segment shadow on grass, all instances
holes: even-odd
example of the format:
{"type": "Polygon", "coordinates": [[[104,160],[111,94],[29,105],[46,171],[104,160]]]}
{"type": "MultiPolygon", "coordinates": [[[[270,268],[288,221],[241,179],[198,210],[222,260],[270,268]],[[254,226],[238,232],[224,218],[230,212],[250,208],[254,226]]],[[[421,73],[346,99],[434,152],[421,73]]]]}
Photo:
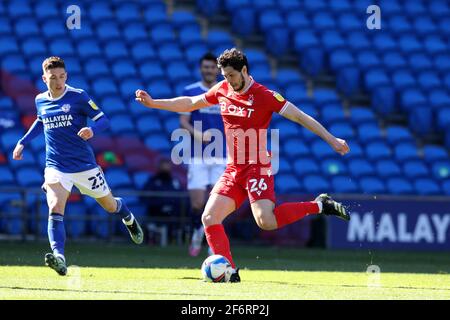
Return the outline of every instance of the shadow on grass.
{"type": "MultiPolygon", "coordinates": [[[[403,252],[393,251],[343,250],[335,251],[301,248],[285,248],[261,246],[235,246],[233,250],[233,257],[237,265],[241,268],[247,268],[251,270],[313,271],[348,272],[366,272],[368,266],[373,265],[380,266],[381,272],[450,274],[450,255],[445,252],[403,252]]],[[[75,265],[85,267],[155,268],[186,268],[199,269],[206,256],[206,247],[198,257],[189,257],[186,246],[170,246],[163,248],[143,245],[98,243],[79,243],[69,242],[66,247],[66,256],[69,265],[75,265]]],[[[48,243],[44,242],[31,243],[13,242],[0,242],[0,266],[10,265],[15,266],[43,266],[44,254],[49,251],[48,243]]]]}

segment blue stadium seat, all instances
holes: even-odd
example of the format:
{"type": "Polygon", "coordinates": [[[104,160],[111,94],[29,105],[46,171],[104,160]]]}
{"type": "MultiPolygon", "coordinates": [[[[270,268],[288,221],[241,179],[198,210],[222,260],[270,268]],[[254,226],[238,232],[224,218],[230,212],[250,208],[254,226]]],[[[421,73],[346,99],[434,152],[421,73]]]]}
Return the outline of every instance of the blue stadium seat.
{"type": "Polygon", "coordinates": [[[383,180],[380,179],[376,177],[362,177],[359,181],[359,183],[363,192],[363,193],[372,194],[382,194],[386,192],[386,188],[384,184],[383,180]]]}
{"type": "MultiPolygon", "coordinates": [[[[425,71],[431,70],[433,67],[433,62],[428,55],[427,55],[423,53],[415,53],[409,55],[409,66],[412,70],[416,72],[425,71]]],[[[436,59],[438,59],[437,56],[436,59]]]]}
{"type": "Polygon", "coordinates": [[[20,18],[15,24],[15,33],[18,37],[22,38],[33,37],[39,36],[40,32],[39,26],[34,18],[20,18]]]}
{"type": "Polygon", "coordinates": [[[118,79],[124,79],[130,77],[131,77],[135,78],[137,75],[137,71],[133,62],[129,60],[123,59],[125,60],[116,61],[116,62],[112,67],[112,74],[118,79]]]}
{"type": "Polygon", "coordinates": [[[102,56],[102,51],[97,41],[92,39],[87,39],[80,41],[77,45],[78,53],[81,59],[85,58],[89,58],[98,57],[102,56]]]}
{"type": "Polygon", "coordinates": [[[187,63],[181,62],[172,62],[167,65],[167,72],[166,72],[169,79],[172,83],[176,83],[185,80],[191,81],[193,77],[190,70],[186,64],[187,63]]]}
{"type": "Polygon", "coordinates": [[[27,66],[24,58],[20,55],[6,55],[1,61],[1,66],[2,70],[12,73],[16,73],[25,72],[27,71],[27,66]]]}
{"type": "Polygon", "coordinates": [[[429,3],[428,11],[435,18],[448,16],[449,12],[450,14],[450,9],[449,4],[445,1],[434,1],[429,3]]]}
{"type": "Polygon", "coordinates": [[[390,72],[399,70],[403,68],[407,68],[408,63],[404,56],[399,52],[387,52],[383,54],[383,66],[390,72]]]}
{"type": "Polygon", "coordinates": [[[350,177],[346,176],[333,176],[331,180],[331,184],[333,188],[334,191],[338,193],[356,193],[360,192],[359,186],[358,185],[355,181],[355,180],[350,177]]]}
{"type": "Polygon", "coordinates": [[[340,32],[336,30],[326,30],[328,31],[324,31],[321,35],[321,41],[322,45],[325,49],[329,53],[339,49],[345,49],[347,46],[346,39],[342,36],[340,32]]]}
{"type": "Polygon", "coordinates": [[[31,3],[26,1],[14,0],[16,1],[12,1],[7,4],[7,12],[8,16],[9,16],[16,19],[17,18],[27,16],[32,16],[33,12],[31,5],[31,3]]]}
{"type": "Polygon", "coordinates": [[[316,104],[322,106],[329,103],[339,103],[339,99],[335,91],[334,90],[326,89],[316,89],[313,94],[316,104]]]}
{"type": "Polygon", "coordinates": [[[101,21],[114,20],[114,13],[109,2],[105,1],[100,1],[102,2],[96,2],[91,4],[89,8],[88,13],[89,18],[93,21],[101,21]]]}
{"type": "Polygon", "coordinates": [[[330,189],[330,183],[323,176],[319,175],[307,175],[303,180],[303,184],[305,189],[309,192],[315,194],[323,193],[330,189]]]}
{"type": "Polygon", "coordinates": [[[424,44],[426,52],[427,52],[433,56],[436,55],[443,53],[441,54],[448,52],[448,47],[445,42],[440,36],[436,35],[431,35],[433,36],[427,36],[424,41],[424,44]]]}
{"type": "Polygon", "coordinates": [[[133,44],[139,41],[145,41],[147,42],[149,35],[149,34],[146,29],[144,24],[140,23],[134,23],[130,24],[127,24],[124,29],[123,32],[123,38],[131,44],[133,44]]]}
{"type": "Polygon", "coordinates": [[[10,168],[16,171],[20,168],[33,167],[35,167],[37,163],[38,162],[36,162],[34,153],[29,149],[25,149],[23,152],[23,156],[22,160],[18,161],[13,161],[11,155],[10,168]]]}
{"type": "Polygon", "coordinates": [[[355,133],[353,127],[349,124],[345,122],[341,122],[339,123],[335,123],[329,126],[329,130],[332,134],[345,140],[354,138],[355,137],[355,133]]]}
{"type": "Polygon", "coordinates": [[[286,121],[286,120],[281,119],[278,121],[274,121],[272,124],[272,128],[275,129],[279,129],[280,131],[279,130],[280,139],[282,140],[295,137],[298,137],[300,132],[299,129],[300,129],[298,125],[294,123],[286,121]]]}
{"type": "Polygon", "coordinates": [[[370,92],[371,91],[376,87],[385,86],[389,86],[391,82],[390,78],[386,71],[377,69],[373,69],[375,70],[369,70],[365,75],[365,89],[370,92]]]}
{"type": "Polygon", "coordinates": [[[145,139],[145,142],[146,146],[152,150],[155,150],[163,152],[168,152],[171,148],[170,139],[171,138],[164,134],[153,134],[151,135],[145,139]]]}
{"type": "Polygon", "coordinates": [[[273,9],[269,9],[263,11],[259,13],[258,23],[260,31],[263,33],[265,33],[272,29],[280,27],[284,27],[284,20],[283,16],[280,11],[272,10],[273,9]]]}
{"type": "Polygon", "coordinates": [[[428,98],[431,108],[438,111],[443,108],[449,107],[450,105],[450,93],[443,89],[435,89],[428,93],[428,98]]]}
{"type": "Polygon", "coordinates": [[[336,72],[340,70],[345,67],[352,66],[355,64],[355,60],[353,55],[349,50],[345,49],[338,49],[330,53],[329,60],[330,67],[332,71],[336,72]]]}
{"type": "Polygon", "coordinates": [[[153,114],[149,115],[148,115],[140,117],[139,118],[136,123],[136,127],[139,132],[145,136],[152,132],[156,133],[160,133],[163,129],[163,128],[160,121],[158,116],[153,114]]]}
{"type": "Polygon", "coordinates": [[[53,1],[39,1],[39,2],[35,4],[34,11],[34,16],[41,21],[44,21],[50,19],[58,18],[58,17],[60,13],[55,5],[53,1]]]}
{"type": "MultiPolygon", "coordinates": [[[[100,22],[97,26],[96,29],[96,37],[102,41],[108,44],[110,42],[108,41],[118,40],[122,37],[119,25],[116,22],[112,21],[108,21],[104,22],[100,22]]],[[[107,52],[106,49],[105,52],[107,52]]]]}
{"type": "Polygon", "coordinates": [[[298,10],[302,8],[301,2],[297,0],[286,0],[278,2],[278,8],[282,10],[285,14],[291,12],[295,10],[298,10]]]}
{"type": "Polygon", "coordinates": [[[211,48],[215,48],[221,46],[230,48],[234,46],[234,44],[233,40],[228,32],[223,31],[215,29],[210,29],[208,32],[206,41],[207,41],[209,47],[211,48]]]}
{"type": "MultiPolygon", "coordinates": [[[[292,174],[296,172],[293,169],[292,163],[293,163],[291,159],[288,160],[287,158],[279,158],[278,161],[278,172],[281,173],[288,174],[292,174]]],[[[275,169],[274,160],[273,162],[272,160],[272,166],[275,171],[275,169]]]]}
{"type": "Polygon", "coordinates": [[[175,115],[175,117],[172,116],[164,121],[163,122],[164,127],[167,134],[171,135],[173,131],[179,128],[180,128],[180,124],[179,117],[175,115]]]}
{"type": "Polygon", "coordinates": [[[285,13],[286,17],[286,22],[285,22],[288,28],[292,31],[294,31],[311,27],[311,22],[307,14],[302,10],[293,10],[285,13]]]}
{"type": "Polygon", "coordinates": [[[415,17],[427,14],[428,13],[427,10],[423,4],[423,3],[415,1],[411,1],[404,4],[405,13],[409,16],[411,17],[415,17]]]}
{"type": "MultiPolygon", "coordinates": [[[[344,32],[357,31],[361,29],[361,20],[355,13],[351,12],[345,12],[347,13],[340,14],[338,18],[338,29],[343,31],[344,32]]],[[[341,2],[340,0],[339,3],[341,2]]]]}
{"type": "Polygon", "coordinates": [[[1,132],[0,141],[2,146],[3,151],[8,152],[8,153],[14,149],[18,140],[22,137],[24,133],[23,130],[19,129],[14,129],[16,130],[9,130],[2,133],[1,132]]]}
{"type": "Polygon", "coordinates": [[[308,158],[304,157],[299,159],[294,162],[294,169],[296,174],[300,176],[304,176],[310,174],[319,174],[320,172],[320,168],[318,163],[316,159],[308,158]]]}
{"type": "Polygon", "coordinates": [[[388,21],[387,20],[389,30],[392,30],[393,33],[396,34],[400,35],[404,33],[411,32],[412,28],[413,30],[413,26],[412,24],[406,16],[402,15],[397,15],[399,16],[394,16],[390,17],[388,21]]]}
{"type": "Polygon", "coordinates": [[[80,61],[76,55],[73,56],[65,57],[64,60],[66,68],[70,73],[71,77],[74,75],[81,74],[83,71],[80,61]]]}
{"type": "Polygon", "coordinates": [[[322,120],[324,124],[329,125],[338,122],[345,122],[346,119],[342,105],[339,103],[330,103],[328,104],[324,104],[321,108],[322,120]]]}
{"type": "Polygon", "coordinates": [[[437,72],[433,71],[426,71],[428,72],[423,72],[418,75],[417,81],[419,85],[422,89],[427,91],[432,89],[436,89],[442,86],[443,85],[437,72]]]}
{"type": "Polygon", "coordinates": [[[112,96],[106,96],[101,100],[101,104],[99,104],[100,108],[105,112],[108,117],[110,117],[116,114],[125,113],[127,112],[127,109],[121,98],[112,96]]]}
{"type": "Polygon", "coordinates": [[[359,140],[365,143],[368,143],[372,141],[381,140],[382,138],[381,130],[377,124],[369,123],[365,124],[363,124],[359,125],[357,130],[358,132],[358,136],[359,140]]]}
{"type": "Polygon", "coordinates": [[[394,152],[396,160],[402,163],[403,162],[407,160],[414,160],[418,158],[418,154],[417,149],[415,145],[411,143],[400,143],[394,147],[394,152]]]}
{"type": "Polygon", "coordinates": [[[201,33],[200,27],[197,25],[191,25],[193,26],[189,26],[182,28],[183,29],[179,31],[179,39],[180,43],[184,48],[197,44],[203,44],[203,39],[201,33]]]}
{"type": "Polygon", "coordinates": [[[168,22],[167,17],[166,10],[164,7],[158,6],[150,6],[145,9],[144,14],[144,20],[146,24],[148,27],[152,27],[156,25],[165,24],[169,23],[168,22]]]}
{"type": "Polygon", "coordinates": [[[297,106],[301,106],[303,102],[307,102],[311,100],[311,99],[307,94],[306,86],[302,83],[294,83],[292,84],[287,86],[285,90],[285,98],[292,102],[293,103],[299,105],[297,106]]]}
{"type": "Polygon", "coordinates": [[[170,85],[167,81],[163,80],[158,80],[160,81],[154,81],[150,82],[147,88],[148,90],[152,95],[152,97],[157,98],[172,98],[174,95],[172,89],[170,85]]]}
{"type": "Polygon", "coordinates": [[[103,58],[94,58],[92,59],[87,60],[84,64],[84,71],[85,75],[89,78],[97,78],[103,76],[108,76],[110,75],[110,71],[109,66],[103,58]]]}
{"type": "Polygon", "coordinates": [[[399,144],[397,143],[404,142],[411,142],[415,141],[409,130],[404,127],[395,125],[393,125],[386,128],[386,138],[388,142],[392,145],[399,144]]]}
{"type": "Polygon", "coordinates": [[[347,36],[347,42],[349,47],[354,53],[365,50],[369,50],[372,48],[372,44],[370,40],[368,38],[366,33],[359,31],[353,31],[355,32],[350,32],[347,36]]]}
{"type": "Polygon", "coordinates": [[[133,45],[131,51],[131,55],[134,59],[136,61],[140,61],[141,63],[145,61],[156,59],[157,55],[157,53],[152,45],[148,42],[141,42],[133,45]]]}
{"type": "Polygon", "coordinates": [[[134,184],[137,188],[139,190],[143,190],[144,187],[147,182],[151,176],[151,175],[149,172],[141,171],[133,174],[133,178],[134,184]]]}
{"type": "Polygon", "coordinates": [[[199,43],[191,45],[184,50],[186,58],[188,63],[195,65],[197,71],[197,66],[201,57],[207,52],[209,51],[207,46],[203,43],[199,43]]]}
{"type": "Polygon", "coordinates": [[[377,142],[373,142],[366,144],[366,150],[367,158],[370,160],[375,161],[373,160],[387,159],[391,158],[392,152],[390,147],[385,142],[381,141],[375,141],[377,142]]]}
{"type": "Polygon", "coordinates": [[[419,178],[414,181],[414,188],[416,193],[422,195],[436,195],[441,193],[441,190],[439,184],[434,181],[433,179],[425,178],[419,178]]]}
{"type": "Polygon", "coordinates": [[[184,59],[184,55],[182,51],[178,45],[176,44],[165,44],[167,45],[163,45],[158,48],[158,52],[160,60],[165,63],[170,62],[172,62],[178,60],[182,60],[184,59]]]}
{"type": "Polygon", "coordinates": [[[97,97],[103,97],[104,95],[108,95],[112,94],[114,95],[118,93],[118,89],[114,81],[109,78],[99,78],[98,80],[93,83],[92,87],[97,97]]]}
{"type": "Polygon", "coordinates": [[[349,160],[348,165],[349,171],[352,176],[355,177],[367,176],[376,174],[375,173],[375,169],[373,165],[371,163],[364,159],[352,159],[354,160],[349,160]]]}
{"type": "Polygon", "coordinates": [[[42,29],[41,27],[42,33],[47,39],[64,38],[69,34],[66,24],[64,19],[53,19],[43,22],[42,29]]]}
{"type": "Polygon", "coordinates": [[[156,60],[157,61],[150,61],[143,64],[139,66],[140,74],[143,79],[148,80],[154,80],[161,79],[161,80],[165,78],[165,72],[160,62],[156,60]]]}
{"type": "Polygon", "coordinates": [[[423,157],[426,162],[430,164],[431,163],[437,161],[443,160],[447,160],[449,157],[449,155],[446,149],[442,146],[438,145],[433,145],[429,144],[423,146],[423,157]]]}
{"type": "Polygon", "coordinates": [[[376,53],[372,50],[369,50],[365,51],[361,51],[356,55],[356,59],[357,63],[361,69],[367,70],[372,69],[377,69],[381,67],[382,63],[381,58],[380,60],[380,55],[376,53]]]}
{"type": "Polygon", "coordinates": [[[18,184],[22,187],[30,188],[31,187],[40,187],[44,181],[43,180],[42,172],[40,170],[33,168],[22,168],[17,170],[17,180],[18,184]]]}
{"type": "Polygon", "coordinates": [[[360,144],[357,141],[353,140],[347,140],[347,144],[349,145],[351,152],[346,155],[346,158],[351,159],[355,159],[362,158],[366,155],[364,155],[364,151],[360,144]]]}
{"type": "Polygon", "coordinates": [[[311,149],[313,154],[317,159],[321,159],[322,160],[328,158],[332,158],[336,155],[335,151],[324,141],[322,140],[318,140],[314,142],[313,143],[311,149]]]}
{"type": "Polygon", "coordinates": [[[389,51],[398,51],[397,41],[396,40],[391,34],[385,33],[377,33],[379,34],[375,34],[373,41],[374,46],[378,52],[383,53],[389,51]]]}
{"type": "Polygon", "coordinates": [[[428,134],[433,131],[433,111],[429,105],[416,105],[413,109],[409,111],[409,126],[416,134],[420,135],[424,135],[428,134]]]}
{"type": "MultiPolygon", "coordinates": [[[[68,80],[70,85],[76,88],[78,88],[85,89],[90,87],[89,83],[88,82],[84,76],[80,75],[71,75],[69,80],[68,80]]],[[[38,84],[42,90],[39,91],[46,91],[47,89],[45,85],[40,79],[38,82],[38,84]]]]}
{"type": "Polygon", "coordinates": [[[321,12],[319,11],[313,15],[312,21],[314,28],[320,32],[326,31],[324,30],[336,29],[336,20],[332,13],[325,10],[321,12]]]}
{"type": "Polygon", "coordinates": [[[151,38],[154,44],[157,45],[165,44],[170,43],[174,43],[176,40],[176,36],[174,28],[169,24],[160,24],[162,25],[158,25],[151,29],[150,34],[151,34],[151,38]]]}
{"type": "Polygon", "coordinates": [[[133,182],[128,172],[123,168],[109,168],[105,173],[105,177],[108,184],[112,189],[117,188],[132,188],[133,184],[133,182]]]}
{"type": "Polygon", "coordinates": [[[304,82],[299,72],[290,68],[279,68],[275,77],[275,78],[277,85],[283,88],[286,87],[291,84],[296,83],[300,83],[304,82]]]}
{"type": "Polygon", "coordinates": [[[405,34],[399,37],[399,49],[405,54],[409,54],[421,52],[422,48],[423,50],[423,45],[418,36],[414,34],[405,34]]]}
{"type": "Polygon", "coordinates": [[[425,164],[425,163],[419,160],[409,160],[403,164],[403,168],[404,176],[411,179],[426,177],[430,174],[429,170],[425,164]]]}
{"type": "Polygon", "coordinates": [[[338,159],[329,159],[321,162],[321,172],[325,174],[326,175],[333,176],[338,175],[347,174],[347,168],[343,161],[338,159]]]}
{"type": "MultiPolygon", "coordinates": [[[[14,185],[16,181],[12,171],[11,171],[9,167],[5,166],[1,165],[3,166],[0,166],[0,185],[3,186],[12,186],[14,185]]],[[[0,198],[0,203],[1,201],[1,196],[0,198]]]]}
{"type": "Polygon", "coordinates": [[[116,9],[115,14],[115,18],[120,22],[125,24],[137,21],[139,21],[141,15],[140,13],[140,9],[138,4],[133,2],[124,2],[124,3],[117,6],[116,9]]]}
{"type": "Polygon", "coordinates": [[[392,194],[399,195],[406,194],[410,194],[414,193],[413,185],[406,179],[398,177],[396,178],[388,178],[387,182],[386,183],[388,192],[392,194]]]}
{"type": "Polygon", "coordinates": [[[73,203],[75,202],[69,202],[66,208],[66,212],[65,225],[68,236],[72,238],[78,238],[85,235],[87,231],[87,225],[86,218],[88,217],[87,213],[87,209],[82,202],[73,203]]]}
{"type": "Polygon", "coordinates": [[[112,133],[118,135],[126,133],[131,133],[135,131],[135,127],[133,122],[131,118],[125,113],[126,114],[117,114],[110,117],[110,129],[112,133]]]}
{"type": "Polygon", "coordinates": [[[422,14],[424,15],[416,15],[413,23],[414,29],[414,33],[419,35],[420,36],[424,36],[437,33],[438,32],[438,28],[436,24],[431,17],[426,14],[422,14]]]}
{"type": "Polygon", "coordinates": [[[50,43],[49,51],[54,55],[63,57],[75,55],[75,51],[74,46],[73,46],[71,41],[66,39],[57,39],[59,40],[55,40],[50,43]]]}
{"type": "Polygon", "coordinates": [[[325,62],[324,59],[324,51],[322,47],[321,49],[319,38],[313,31],[309,30],[300,30],[295,33],[294,38],[294,48],[298,55],[299,55],[300,65],[308,74],[312,76],[316,76],[323,71],[325,62]]]}
{"type": "MultiPolygon", "coordinates": [[[[357,94],[360,90],[360,82],[359,84],[360,72],[357,67],[347,66],[348,67],[343,67],[337,72],[336,87],[339,91],[348,97],[357,94]]],[[[356,63],[352,62],[352,66],[356,63]]]]}
{"type": "Polygon", "coordinates": [[[128,79],[120,82],[120,88],[121,96],[127,100],[132,99],[134,99],[135,95],[135,91],[139,88],[144,88],[144,83],[140,80],[136,78],[131,78],[133,79],[128,79]]]}
{"type": "Polygon", "coordinates": [[[222,7],[223,3],[222,0],[196,0],[197,8],[203,15],[208,16],[213,16],[219,12],[222,7]]]}
{"type": "Polygon", "coordinates": [[[450,162],[448,158],[446,160],[438,161],[434,162],[432,166],[432,172],[435,179],[442,180],[449,179],[450,175],[450,162]]]}
{"type": "Polygon", "coordinates": [[[257,18],[255,9],[251,7],[242,7],[232,14],[232,30],[236,33],[243,37],[247,37],[251,35],[255,32],[256,28],[256,22],[257,18]]]}
{"type": "Polygon", "coordinates": [[[376,162],[375,166],[377,174],[380,178],[397,177],[401,176],[402,172],[400,166],[394,161],[390,159],[386,159],[384,160],[380,160],[376,162]]]}
{"type": "Polygon", "coordinates": [[[276,10],[277,6],[275,0],[261,0],[259,1],[253,2],[253,7],[258,11],[260,11],[268,9],[276,10]]]}
{"type": "Polygon", "coordinates": [[[359,125],[365,123],[375,123],[377,118],[376,117],[374,113],[370,108],[364,107],[352,107],[350,110],[350,120],[353,126],[354,125],[359,125]]]}
{"type": "Polygon", "coordinates": [[[275,178],[275,186],[277,193],[284,194],[298,193],[302,191],[302,185],[300,180],[293,175],[291,174],[278,174],[275,178]]]}
{"type": "Polygon", "coordinates": [[[108,41],[108,42],[105,47],[104,52],[105,52],[105,56],[111,61],[118,59],[128,59],[129,57],[129,53],[127,47],[124,43],[123,41],[119,40],[115,41],[108,41]]]}
{"type": "Polygon", "coordinates": [[[85,20],[83,20],[82,24],[82,28],[78,29],[72,29],[69,34],[76,42],[75,43],[82,40],[83,39],[88,40],[86,39],[96,38],[94,28],[90,22],[85,20]]]}
{"type": "Polygon", "coordinates": [[[306,156],[310,154],[310,150],[308,146],[306,145],[302,139],[298,138],[293,138],[285,140],[282,145],[283,153],[287,155],[290,159],[295,159],[306,156]]]}
{"type": "Polygon", "coordinates": [[[448,54],[439,54],[441,55],[437,55],[434,59],[434,68],[443,74],[448,74],[450,71],[450,55],[448,54]]]}
{"type": "Polygon", "coordinates": [[[174,27],[179,30],[181,30],[191,25],[198,25],[196,18],[191,12],[192,11],[182,10],[177,10],[173,12],[171,16],[171,22],[174,27]]]}
{"type": "Polygon", "coordinates": [[[224,2],[223,0],[224,8],[228,11],[226,12],[231,13],[235,11],[241,7],[246,7],[251,5],[253,1],[249,0],[225,0],[224,2]]]}

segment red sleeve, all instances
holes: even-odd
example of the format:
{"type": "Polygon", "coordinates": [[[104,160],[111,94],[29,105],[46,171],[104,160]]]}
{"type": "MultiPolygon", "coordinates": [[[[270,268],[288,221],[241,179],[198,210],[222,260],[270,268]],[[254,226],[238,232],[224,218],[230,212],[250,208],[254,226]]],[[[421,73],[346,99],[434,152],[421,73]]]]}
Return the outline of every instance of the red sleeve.
{"type": "Polygon", "coordinates": [[[209,103],[213,105],[218,104],[219,102],[217,98],[217,92],[220,88],[223,83],[223,81],[221,81],[211,88],[205,93],[205,100],[209,103]]]}
{"type": "Polygon", "coordinates": [[[287,104],[287,100],[279,93],[278,92],[267,89],[265,91],[265,103],[268,109],[269,109],[274,112],[278,113],[282,113],[284,111],[283,109],[287,104]]]}

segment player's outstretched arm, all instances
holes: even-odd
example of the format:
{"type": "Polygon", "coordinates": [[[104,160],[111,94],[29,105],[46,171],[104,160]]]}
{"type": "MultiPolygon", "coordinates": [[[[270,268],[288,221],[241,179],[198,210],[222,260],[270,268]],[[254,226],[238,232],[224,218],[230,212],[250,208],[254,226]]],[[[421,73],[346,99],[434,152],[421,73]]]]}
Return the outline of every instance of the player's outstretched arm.
{"type": "Polygon", "coordinates": [[[350,149],[345,140],[337,138],[334,136],[327,130],[315,119],[302,111],[294,105],[288,101],[288,105],[289,104],[285,110],[281,115],[286,118],[294,122],[298,123],[319,136],[325,141],[339,154],[344,155],[350,151],[350,149]]]}
{"type": "Polygon", "coordinates": [[[136,96],[135,100],[139,102],[145,106],[149,108],[161,109],[174,112],[189,112],[210,106],[210,104],[203,99],[203,95],[195,96],[191,97],[187,96],[183,96],[170,99],[154,99],[144,90],[139,89],[135,92],[136,96]]]}
{"type": "Polygon", "coordinates": [[[22,160],[23,156],[23,151],[26,144],[27,144],[40,134],[43,130],[43,122],[38,119],[36,119],[30,128],[27,132],[18,142],[13,152],[13,159],[16,160],[22,160]]]}

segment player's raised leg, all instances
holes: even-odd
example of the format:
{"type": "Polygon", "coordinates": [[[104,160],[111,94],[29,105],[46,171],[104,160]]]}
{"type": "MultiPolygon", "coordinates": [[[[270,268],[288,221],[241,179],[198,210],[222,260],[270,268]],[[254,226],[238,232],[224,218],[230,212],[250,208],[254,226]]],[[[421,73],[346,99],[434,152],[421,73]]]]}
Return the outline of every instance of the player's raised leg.
{"type": "Polygon", "coordinates": [[[44,188],[46,191],[49,210],[48,231],[48,236],[52,252],[45,255],[45,261],[46,265],[55,270],[60,275],[66,275],[67,270],[64,252],[66,237],[64,222],[64,213],[67,200],[70,194],[62,185],[63,184],[59,183],[45,184],[44,188]]]}
{"type": "Polygon", "coordinates": [[[125,202],[122,198],[114,197],[111,192],[104,197],[96,198],[96,201],[109,213],[117,215],[122,218],[122,221],[126,227],[128,231],[133,242],[140,245],[143,241],[144,237],[143,231],[137,220],[128,208],[125,202]]]}

